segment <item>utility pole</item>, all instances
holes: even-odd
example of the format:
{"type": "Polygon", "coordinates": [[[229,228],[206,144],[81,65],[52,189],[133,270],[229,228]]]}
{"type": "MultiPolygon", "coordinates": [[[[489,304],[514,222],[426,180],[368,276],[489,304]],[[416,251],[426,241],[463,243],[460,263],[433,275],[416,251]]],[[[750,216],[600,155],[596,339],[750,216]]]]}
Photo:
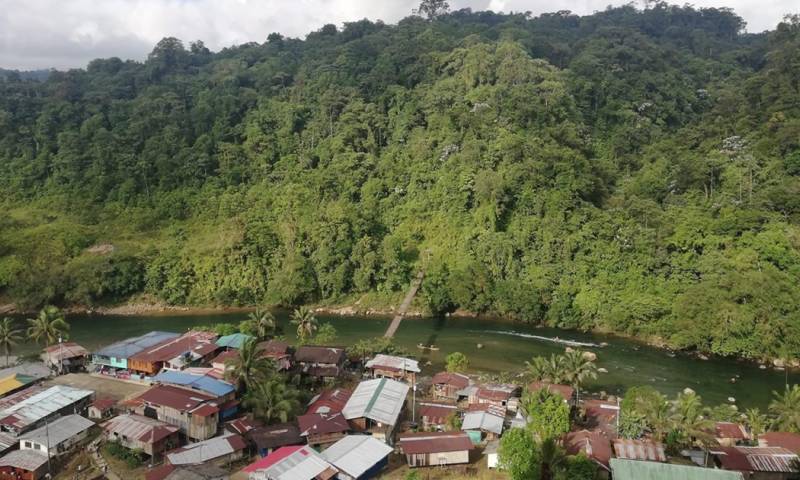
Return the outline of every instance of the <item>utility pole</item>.
{"type": "Polygon", "coordinates": [[[63,349],[62,338],[60,334],[58,339],[59,345],[59,360],[60,364],[59,371],[59,375],[63,374],[63,349]]]}
{"type": "Polygon", "coordinates": [[[52,474],[51,463],[50,443],[49,430],[49,421],[47,417],[45,417],[46,444],[47,452],[47,458],[48,478],[50,478],[52,474]]]}

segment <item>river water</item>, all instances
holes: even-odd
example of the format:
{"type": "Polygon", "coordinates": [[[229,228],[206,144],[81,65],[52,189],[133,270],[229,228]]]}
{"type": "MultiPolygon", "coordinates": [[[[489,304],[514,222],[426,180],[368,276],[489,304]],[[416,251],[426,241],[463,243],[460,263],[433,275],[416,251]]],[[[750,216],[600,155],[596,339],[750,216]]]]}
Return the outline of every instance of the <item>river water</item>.
{"type": "MultiPolygon", "coordinates": [[[[406,318],[402,323],[395,337],[395,343],[405,348],[420,360],[424,373],[432,373],[441,368],[448,353],[458,350],[468,356],[472,370],[493,372],[508,371],[515,372],[524,368],[524,362],[534,356],[563,352],[563,345],[532,338],[533,335],[600,344],[606,342],[606,347],[588,348],[598,354],[597,366],[609,370],[587,385],[588,390],[620,394],[629,386],[650,385],[671,396],[686,387],[694,389],[708,405],[726,402],[733,396],[740,409],[752,407],[766,408],[774,390],[783,391],[785,373],[773,370],[761,370],[756,364],[717,357],[706,361],[679,354],[672,357],[669,352],[610,335],[584,333],[535,327],[498,320],[467,318],[406,318]],[[419,343],[436,345],[440,351],[423,351],[416,348],[419,343]]],[[[70,339],[80,343],[91,350],[124,338],[156,330],[183,332],[195,326],[217,323],[236,323],[246,318],[247,313],[219,313],[199,315],[112,316],[106,315],[70,315],[67,319],[71,325],[70,339]]],[[[320,322],[331,322],[338,332],[337,345],[348,346],[360,339],[382,336],[389,322],[390,318],[334,316],[318,315],[320,322]]],[[[294,334],[285,312],[275,312],[289,342],[294,340],[294,334]]],[[[794,372],[788,375],[790,384],[800,382],[800,374],[794,372]]],[[[23,345],[18,350],[32,352],[33,346],[23,345]]]]}

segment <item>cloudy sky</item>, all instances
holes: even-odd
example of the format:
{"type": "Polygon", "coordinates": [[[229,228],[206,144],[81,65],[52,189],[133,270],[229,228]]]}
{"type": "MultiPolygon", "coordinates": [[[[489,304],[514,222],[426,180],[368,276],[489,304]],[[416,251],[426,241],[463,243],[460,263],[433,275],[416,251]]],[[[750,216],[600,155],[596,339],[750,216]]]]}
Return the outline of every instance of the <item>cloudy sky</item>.
{"type": "MultiPolygon", "coordinates": [[[[0,0],[0,67],[22,69],[83,67],[93,58],[114,56],[142,60],[158,40],[166,36],[175,36],[187,42],[201,38],[212,51],[225,46],[251,41],[263,42],[270,32],[277,31],[287,36],[301,37],[327,23],[339,24],[364,18],[392,23],[409,14],[420,0],[0,0]]],[[[450,0],[451,9],[470,7],[476,10],[513,11],[538,13],[567,10],[582,14],[604,9],[607,4],[619,5],[629,0],[450,0]]],[[[757,32],[773,28],[784,14],[799,10],[797,0],[695,0],[690,2],[698,7],[727,6],[734,8],[748,23],[748,31],[757,32]]]]}

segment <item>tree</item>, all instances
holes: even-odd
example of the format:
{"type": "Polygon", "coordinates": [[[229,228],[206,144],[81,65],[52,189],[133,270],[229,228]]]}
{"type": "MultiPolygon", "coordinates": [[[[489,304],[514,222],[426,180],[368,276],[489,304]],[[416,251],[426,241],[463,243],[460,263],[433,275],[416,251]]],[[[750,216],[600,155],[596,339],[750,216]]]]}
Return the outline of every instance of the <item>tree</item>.
{"type": "Polygon", "coordinates": [[[750,408],[745,411],[745,416],[748,427],[750,431],[750,436],[753,442],[757,444],[758,439],[760,435],[766,432],[769,425],[769,418],[757,408],[750,408]]]}
{"type": "Polygon", "coordinates": [[[5,355],[5,366],[9,367],[9,355],[12,348],[18,344],[22,339],[22,330],[15,328],[13,320],[7,317],[0,322],[0,343],[3,347],[5,355]]]}
{"type": "Polygon", "coordinates": [[[577,350],[566,351],[562,358],[562,367],[564,371],[566,381],[575,388],[578,399],[580,392],[580,388],[586,380],[597,379],[597,368],[593,360],[584,352],[577,350]]]}
{"type": "Polygon", "coordinates": [[[274,315],[268,310],[262,310],[259,307],[248,315],[247,324],[250,331],[246,332],[242,331],[242,333],[246,333],[255,337],[259,340],[265,340],[270,338],[275,335],[277,329],[277,325],[274,315]]]}
{"type": "Polygon", "coordinates": [[[567,377],[567,373],[564,367],[563,356],[553,354],[549,357],[534,357],[530,362],[526,362],[526,373],[532,381],[538,381],[548,383],[559,384],[565,381],[567,377]]]}
{"type": "Polygon", "coordinates": [[[704,410],[701,397],[692,391],[687,391],[679,394],[674,403],[674,411],[673,418],[675,431],[680,432],[679,442],[684,446],[699,446],[705,449],[716,442],[712,433],[714,426],[714,421],[704,416],[704,410]]]}
{"type": "Polygon", "coordinates": [[[257,384],[268,378],[274,373],[276,369],[273,361],[267,357],[264,356],[255,339],[250,339],[243,344],[236,357],[228,362],[227,369],[225,373],[226,379],[237,385],[239,392],[249,391],[257,384]]]}
{"type": "Polygon", "coordinates": [[[36,343],[42,342],[46,347],[55,343],[60,339],[66,339],[68,335],[69,325],[65,320],[62,312],[56,306],[46,306],[41,310],[36,318],[28,319],[29,327],[27,331],[28,336],[36,343]]]}
{"type": "Polygon", "coordinates": [[[297,309],[295,309],[292,315],[292,324],[297,326],[297,337],[301,344],[306,342],[307,339],[314,335],[319,327],[319,323],[314,314],[310,309],[304,306],[302,306],[297,309]]]}
{"type": "Polygon", "coordinates": [[[334,326],[330,322],[325,322],[320,326],[315,334],[307,341],[311,344],[316,345],[330,345],[335,342],[338,335],[338,333],[334,326]]]}
{"type": "Polygon", "coordinates": [[[268,423],[276,421],[286,422],[298,412],[300,406],[299,391],[287,384],[282,377],[275,375],[258,381],[249,389],[244,399],[245,405],[252,410],[254,416],[268,423]]]}
{"type": "Polygon", "coordinates": [[[639,386],[628,389],[620,405],[620,435],[626,438],[638,438],[647,433],[651,433],[656,440],[661,441],[672,428],[671,406],[666,397],[651,386],[639,386]]]}
{"type": "Polygon", "coordinates": [[[774,416],[774,428],[781,431],[800,433],[800,385],[794,385],[790,388],[787,388],[782,395],[777,392],[773,392],[774,399],[769,406],[769,413],[774,416]]]}
{"type": "Polygon", "coordinates": [[[562,470],[566,465],[566,453],[554,437],[546,437],[541,441],[539,446],[540,458],[540,480],[552,480],[556,472],[562,470]]]}
{"type": "Polygon", "coordinates": [[[530,432],[525,429],[511,429],[504,434],[501,438],[498,453],[499,464],[505,469],[512,480],[528,480],[539,478],[540,470],[540,455],[539,448],[530,432]]]}
{"type": "Polygon", "coordinates": [[[454,352],[447,355],[446,360],[446,370],[449,372],[463,373],[468,369],[469,365],[469,361],[467,357],[463,353],[459,352],[454,352]]]}
{"type": "Polygon", "coordinates": [[[427,17],[427,19],[432,20],[448,13],[449,9],[449,3],[445,0],[422,0],[418,8],[413,11],[414,14],[427,17]]]}
{"type": "Polygon", "coordinates": [[[553,393],[546,389],[541,389],[535,392],[527,392],[520,404],[527,417],[528,427],[540,441],[552,438],[559,438],[565,433],[569,431],[570,425],[570,407],[561,396],[553,393]]]}

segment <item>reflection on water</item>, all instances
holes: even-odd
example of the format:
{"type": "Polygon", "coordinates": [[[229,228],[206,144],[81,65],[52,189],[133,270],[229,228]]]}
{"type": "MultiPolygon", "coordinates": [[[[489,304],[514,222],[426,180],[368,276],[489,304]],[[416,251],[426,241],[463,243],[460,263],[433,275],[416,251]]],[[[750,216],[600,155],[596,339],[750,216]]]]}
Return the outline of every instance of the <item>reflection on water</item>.
{"type": "MultiPolygon", "coordinates": [[[[766,407],[774,390],[783,390],[784,373],[771,370],[761,370],[754,364],[725,359],[700,360],[643,345],[633,341],[612,336],[534,327],[494,320],[467,318],[409,318],[404,320],[395,337],[395,342],[419,359],[425,373],[431,373],[442,367],[447,354],[457,350],[467,355],[473,369],[493,372],[518,371],[524,368],[524,362],[534,356],[562,352],[566,346],[549,340],[555,338],[602,346],[590,348],[598,355],[597,365],[609,371],[587,386],[592,390],[619,394],[632,385],[650,384],[671,396],[686,387],[694,388],[709,404],[726,402],[728,397],[735,397],[740,408],[766,407]],[[440,349],[435,351],[417,349],[417,344],[436,345],[440,349]]],[[[71,327],[71,338],[91,350],[120,339],[154,330],[182,332],[198,325],[218,323],[236,323],[247,317],[244,312],[206,315],[130,316],[74,315],[68,317],[71,327]]],[[[389,322],[388,318],[362,317],[330,317],[320,315],[319,320],[332,322],[339,334],[337,344],[347,346],[360,339],[382,336],[389,322]]],[[[294,329],[289,325],[286,312],[275,312],[279,323],[283,326],[288,340],[294,340],[294,329]]],[[[22,345],[19,350],[31,352],[36,348],[31,345],[22,345]]],[[[790,382],[800,381],[800,375],[790,374],[790,382]]]]}

